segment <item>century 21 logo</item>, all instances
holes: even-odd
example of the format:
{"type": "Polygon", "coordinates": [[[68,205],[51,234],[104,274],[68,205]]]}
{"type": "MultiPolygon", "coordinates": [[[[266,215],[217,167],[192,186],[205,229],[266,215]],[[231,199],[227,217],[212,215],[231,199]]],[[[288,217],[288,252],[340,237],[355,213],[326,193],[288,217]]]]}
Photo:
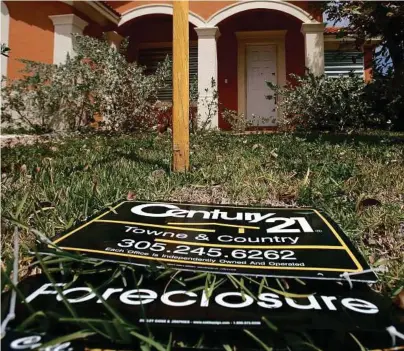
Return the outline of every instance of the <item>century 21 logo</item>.
{"type": "Polygon", "coordinates": [[[202,217],[203,219],[214,220],[221,219],[231,221],[241,221],[249,223],[261,223],[259,222],[271,223],[282,222],[267,229],[267,233],[299,233],[302,231],[305,233],[311,233],[315,232],[305,217],[273,217],[276,213],[267,213],[263,214],[258,212],[237,212],[229,216],[228,212],[216,209],[210,211],[202,210],[188,210],[182,209],[175,205],[163,203],[148,203],[132,207],[131,212],[137,215],[156,218],[172,217],[179,218],[192,218],[196,216],[202,217]],[[298,223],[301,228],[290,228],[298,223]]]}

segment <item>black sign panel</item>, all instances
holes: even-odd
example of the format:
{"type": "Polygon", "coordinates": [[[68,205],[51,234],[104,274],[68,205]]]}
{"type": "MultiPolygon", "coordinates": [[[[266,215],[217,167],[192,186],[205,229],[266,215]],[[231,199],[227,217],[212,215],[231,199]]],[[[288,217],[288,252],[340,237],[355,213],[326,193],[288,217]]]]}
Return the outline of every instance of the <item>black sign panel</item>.
{"type": "Polygon", "coordinates": [[[75,341],[58,342],[50,343],[57,338],[57,337],[45,334],[18,332],[13,330],[9,330],[1,340],[1,349],[13,351],[14,350],[26,350],[55,351],[84,351],[85,349],[84,345],[81,342],[75,341]],[[51,343],[51,345],[46,346],[42,348],[42,345],[51,343]]]}
{"type": "MultiPolygon", "coordinates": [[[[201,334],[218,333],[207,340],[216,340],[224,338],[224,342],[235,342],[240,335],[245,335],[237,341],[244,346],[237,349],[250,349],[252,340],[242,331],[248,330],[261,337],[271,340],[267,335],[275,330],[283,335],[298,332],[306,332],[324,345],[331,332],[340,335],[351,333],[364,336],[358,339],[367,347],[389,345],[391,339],[385,328],[394,325],[399,332],[403,332],[403,320],[389,299],[377,294],[362,284],[352,290],[334,282],[307,282],[306,286],[290,280],[290,289],[285,293],[273,291],[270,285],[262,289],[259,284],[246,281],[244,287],[246,292],[235,287],[227,280],[215,289],[196,289],[202,283],[188,279],[193,274],[185,272],[181,273],[181,284],[166,277],[159,279],[144,272],[142,281],[140,271],[134,276],[125,273],[125,279],[117,278],[111,281],[111,274],[81,275],[78,279],[64,276],[53,276],[59,290],[44,276],[29,277],[17,286],[27,302],[34,311],[42,311],[49,317],[48,311],[59,318],[71,316],[65,305],[66,300],[79,318],[111,320],[111,308],[131,325],[135,326],[144,331],[152,330],[155,335],[162,333],[173,333],[176,337],[198,340],[201,334]],[[268,320],[273,327],[268,327],[268,320]]],[[[18,302],[16,308],[16,318],[10,325],[14,328],[32,314],[25,303],[18,302]]],[[[71,327],[65,323],[56,323],[48,321],[50,335],[61,335],[72,332],[71,327]]],[[[7,307],[9,300],[9,293],[2,296],[2,304],[7,307]]],[[[327,351],[340,349],[326,347],[327,351]]],[[[40,342],[37,336],[32,342],[40,342]]],[[[21,339],[14,344],[22,344],[21,339]]],[[[163,334],[162,339],[168,340],[163,334]]]]}
{"type": "Polygon", "coordinates": [[[340,229],[326,215],[315,209],[305,208],[265,208],[191,204],[123,201],[108,210],[54,239],[53,243],[65,250],[75,251],[105,260],[127,262],[139,265],[148,265],[153,262],[160,267],[168,267],[185,270],[260,276],[294,277],[344,280],[341,276],[344,272],[353,273],[351,281],[373,282],[378,280],[373,272],[360,273],[369,268],[365,261],[340,229]]]}

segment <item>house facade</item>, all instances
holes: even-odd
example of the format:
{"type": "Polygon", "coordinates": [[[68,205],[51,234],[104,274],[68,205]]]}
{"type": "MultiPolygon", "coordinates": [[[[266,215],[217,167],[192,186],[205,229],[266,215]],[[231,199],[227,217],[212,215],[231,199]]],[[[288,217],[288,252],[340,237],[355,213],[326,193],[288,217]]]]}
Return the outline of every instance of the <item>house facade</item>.
{"type": "MultiPolygon", "coordinates": [[[[372,47],[356,48],[352,41],[338,39],[333,28],[325,28],[322,13],[309,1],[251,0],[245,1],[190,1],[189,23],[190,43],[190,80],[197,80],[199,96],[198,113],[202,120],[209,118],[212,127],[225,129],[229,127],[217,111],[212,114],[208,106],[217,91],[220,105],[246,115],[247,119],[257,116],[264,117],[255,121],[260,127],[272,127],[276,125],[277,112],[274,101],[265,98],[269,91],[265,82],[269,81],[282,85],[286,83],[290,73],[303,75],[306,67],[316,74],[343,75],[351,70],[367,79],[371,76],[372,47]]],[[[128,60],[137,61],[152,71],[158,62],[171,55],[173,39],[172,34],[172,1],[1,1],[1,42],[12,48],[8,58],[2,57],[1,68],[2,74],[12,79],[21,78],[22,63],[16,60],[20,58],[56,64],[63,62],[67,54],[75,53],[71,33],[80,33],[99,38],[105,33],[111,46],[118,47],[125,36],[129,39],[128,60]]],[[[161,92],[160,100],[171,100],[171,88],[161,92]]]]}

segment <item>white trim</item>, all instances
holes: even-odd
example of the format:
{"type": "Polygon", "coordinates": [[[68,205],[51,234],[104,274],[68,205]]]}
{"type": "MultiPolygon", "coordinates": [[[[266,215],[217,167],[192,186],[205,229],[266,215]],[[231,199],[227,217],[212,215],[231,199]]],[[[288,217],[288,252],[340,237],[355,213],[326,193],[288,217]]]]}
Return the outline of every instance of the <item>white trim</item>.
{"type": "Polygon", "coordinates": [[[240,12],[251,10],[261,9],[274,10],[280,11],[291,15],[305,23],[318,23],[311,15],[299,7],[292,4],[284,1],[275,0],[271,0],[261,1],[253,0],[251,1],[244,1],[233,4],[226,7],[218,11],[209,18],[206,24],[207,27],[213,27],[218,25],[222,21],[227,18],[240,12]]]}
{"type": "Polygon", "coordinates": [[[49,16],[49,17],[52,21],[55,27],[57,26],[66,25],[78,27],[82,32],[84,29],[88,24],[88,22],[87,22],[76,15],[74,14],[66,14],[64,15],[55,15],[49,16]]]}
{"type": "Polygon", "coordinates": [[[322,33],[324,36],[325,24],[323,23],[303,23],[301,27],[301,31],[303,34],[312,33],[322,33]]]}
{"type": "Polygon", "coordinates": [[[301,29],[302,34],[303,32],[305,43],[305,67],[309,69],[312,73],[316,75],[320,75],[324,74],[324,33],[325,23],[303,23],[301,29]]]}
{"type": "Polygon", "coordinates": [[[217,101],[214,101],[214,90],[217,90],[218,78],[217,44],[217,40],[220,35],[219,27],[206,28],[208,27],[203,27],[199,28],[194,28],[198,36],[198,125],[216,129],[218,128],[218,114],[217,101]]]}
{"type": "Polygon", "coordinates": [[[213,38],[213,36],[216,40],[219,38],[220,34],[219,28],[217,27],[211,27],[213,28],[205,27],[196,27],[195,30],[198,36],[198,38],[213,38]]]}
{"type": "MultiPolygon", "coordinates": [[[[173,9],[172,5],[157,4],[159,5],[145,5],[130,9],[122,14],[118,26],[122,26],[125,23],[133,19],[143,16],[155,14],[160,14],[173,15],[173,9]]],[[[189,13],[189,22],[198,27],[205,27],[205,21],[199,16],[190,12],[189,13]]]]}
{"type": "MultiPolygon", "coordinates": [[[[9,12],[8,8],[4,1],[1,1],[1,44],[5,44],[7,47],[9,43],[9,23],[10,19],[9,12]]],[[[8,58],[2,55],[1,56],[1,75],[7,76],[7,72],[8,58]]]]}
{"type": "Polygon", "coordinates": [[[74,55],[73,44],[73,39],[72,34],[82,34],[84,29],[88,24],[88,23],[76,15],[72,14],[67,14],[63,15],[59,15],[49,16],[52,21],[54,25],[54,40],[53,63],[56,64],[63,63],[65,60],[68,53],[70,56],[74,55]]]}

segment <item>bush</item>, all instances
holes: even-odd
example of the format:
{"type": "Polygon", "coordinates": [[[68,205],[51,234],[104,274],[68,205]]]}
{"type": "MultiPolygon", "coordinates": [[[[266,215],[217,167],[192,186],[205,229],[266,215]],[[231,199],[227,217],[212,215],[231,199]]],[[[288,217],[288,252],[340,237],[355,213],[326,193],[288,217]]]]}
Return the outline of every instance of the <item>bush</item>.
{"type": "Polygon", "coordinates": [[[365,87],[365,91],[367,98],[371,103],[373,112],[378,114],[384,116],[384,119],[390,122],[392,127],[397,130],[404,130],[404,81],[399,81],[393,78],[392,72],[388,72],[387,74],[375,74],[373,81],[365,87]]]}
{"type": "Polygon", "coordinates": [[[268,96],[267,99],[278,98],[277,107],[281,112],[278,124],[281,129],[288,129],[299,128],[310,130],[346,132],[355,129],[385,126],[385,120],[383,116],[373,110],[373,104],[369,100],[365,90],[365,84],[362,78],[352,74],[348,77],[331,78],[324,76],[316,76],[309,73],[302,77],[295,75],[290,75],[296,84],[289,83],[284,87],[280,87],[269,82],[267,83],[273,94],[268,96]]]}
{"type": "Polygon", "coordinates": [[[127,62],[125,55],[126,44],[122,46],[122,51],[118,52],[109,46],[108,42],[89,37],[75,35],[75,46],[76,56],[67,58],[65,63],[53,65],[23,60],[25,64],[24,77],[7,83],[2,91],[2,122],[8,122],[18,127],[27,126],[34,130],[45,131],[59,129],[76,130],[93,122],[103,120],[99,124],[110,130],[131,130],[148,128],[155,125],[161,112],[157,99],[157,91],[164,86],[164,82],[170,74],[170,64],[168,59],[159,66],[156,73],[151,75],[146,75],[143,68],[134,63],[127,62]]]}
{"type": "Polygon", "coordinates": [[[230,126],[232,131],[236,133],[244,133],[248,128],[252,126],[250,122],[246,118],[245,114],[239,114],[237,111],[225,108],[224,108],[221,114],[224,121],[226,121],[230,126]]]}

